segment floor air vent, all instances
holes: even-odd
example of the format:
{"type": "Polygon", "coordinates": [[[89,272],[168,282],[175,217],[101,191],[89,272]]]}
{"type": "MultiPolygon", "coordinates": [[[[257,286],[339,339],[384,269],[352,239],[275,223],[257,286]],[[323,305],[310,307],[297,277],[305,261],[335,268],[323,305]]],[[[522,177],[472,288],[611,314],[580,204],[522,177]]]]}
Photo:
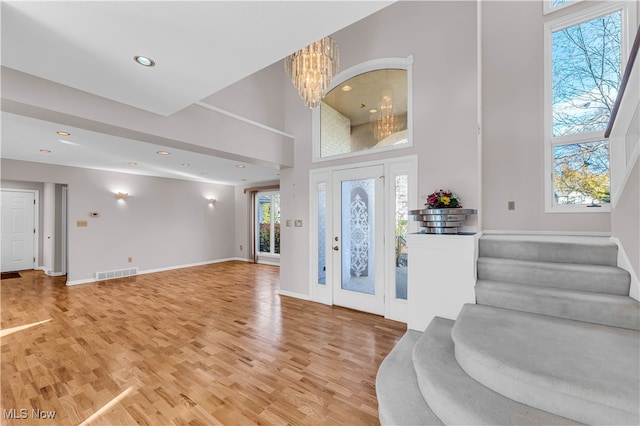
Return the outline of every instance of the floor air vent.
{"type": "Polygon", "coordinates": [[[138,274],[138,268],[137,267],[133,268],[128,268],[116,270],[100,272],[96,272],[96,281],[101,281],[106,280],[126,277],[133,276],[138,274]]]}

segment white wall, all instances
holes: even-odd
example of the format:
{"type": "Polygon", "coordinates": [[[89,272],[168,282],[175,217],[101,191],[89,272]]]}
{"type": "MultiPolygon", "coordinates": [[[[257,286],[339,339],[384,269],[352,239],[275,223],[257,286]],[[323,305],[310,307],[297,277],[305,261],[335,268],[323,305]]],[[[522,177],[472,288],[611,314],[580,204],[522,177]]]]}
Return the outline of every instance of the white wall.
{"type": "MultiPolygon", "coordinates": [[[[202,100],[203,102],[248,119],[276,129],[282,129],[284,121],[284,111],[282,107],[284,100],[284,81],[280,78],[284,70],[283,62],[278,62],[249,76],[232,85],[225,88],[202,100]]],[[[259,147],[265,148],[259,138],[256,144],[249,144],[252,149],[259,147]]]]}
{"type": "Polygon", "coordinates": [[[168,179],[2,159],[2,179],[19,181],[67,183],[69,188],[68,211],[69,224],[68,235],[69,264],[68,281],[91,280],[96,272],[135,266],[144,271],[231,258],[234,254],[235,202],[233,186],[168,179]],[[131,196],[124,202],[116,201],[114,193],[118,191],[128,192],[131,196]],[[206,197],[217,198],[217,203],[212,206],[207,203],[206,197]],[[88,227],[76,227],[76,221],[88,221],[88,227]],[[101,215],[95,219],[89,216],[89,212],[97,212],[101,215]],[[128,263],[128,257],[132,257],[134,262],[128,263]]]}
{"type": "Polygon", "coordinates": [[[544,60],[542,1],[489,1],[482,3],[482,77],[483,202],[483,228],[490,230],[569,231],[608,232],[610,228],[610,215],[606,213],[573,214],[544,212],[544,108],[543,104],[544,60]],[[511,200],[515,201],[515,211],[507,211],[507,203],[511,200]]]}
{"type": "Polygon", "coordinates": [[[309,292],[309,195],[308,191],[309,169],[379,159],[384,157],[417,154],[419,159],[419,194],[423,196],[439,188],[450,188],[460,195],[466,208],[479,206],[479,194],[477,132],[477,93],[476,2],[399,2],[333,35],[339,43],[341,70],[372,59],[414,56],[413,73],[414,147],[387,153],[372,153],[357,159],[331,161],[318,164],[311,164],[311,112],[303,103],[290,83],[285,85],[285,130],[295,136],[294,153],[295,167],[281,171],[282,219],[304,219],[303,227],[282,227],[281,289],[285,291],[306,296],[309,292]]]}
{"type": "Polygon", "coordinates": [[[618,239],[623,247],[626,255],[630,262],[630,266],[635,273],[636,277],[640,277],[640,162],[637,161],[618,203],[612,212],[612,236],[618,239]]]}

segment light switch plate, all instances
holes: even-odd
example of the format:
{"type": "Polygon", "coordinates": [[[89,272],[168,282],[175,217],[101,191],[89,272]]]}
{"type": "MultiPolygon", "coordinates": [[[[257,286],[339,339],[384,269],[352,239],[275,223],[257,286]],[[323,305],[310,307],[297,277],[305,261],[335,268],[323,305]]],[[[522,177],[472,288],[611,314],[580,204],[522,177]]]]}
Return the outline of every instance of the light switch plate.
{"type": "Polygon", "coordinates": [[[302,220],[295,220],[295,227],[302,227],[302,220]]]}

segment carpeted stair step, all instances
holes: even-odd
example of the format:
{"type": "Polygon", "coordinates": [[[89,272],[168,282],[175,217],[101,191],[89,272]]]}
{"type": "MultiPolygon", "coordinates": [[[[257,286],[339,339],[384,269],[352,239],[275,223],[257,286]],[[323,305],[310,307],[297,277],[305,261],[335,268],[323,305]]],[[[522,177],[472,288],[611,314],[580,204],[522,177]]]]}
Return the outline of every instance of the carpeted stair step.
{"type": "Polygon", "coordinates": [[[543,262],[485,257],[479,257],[477,263],[477,280],[484,280],[506,282],[529,285],[534,285],[584,291],[597,292],[627,296],[629,295],[630,281],[630,275],[627,271],[614,266],[543,262]]]}
{"type": "MultiPolygon", "coordinates": [[[[431,408],[445,424],[460,425],[559,425],[577,424],[571,420],[542,411],[509,399],[480,384],[465,373],[455,359],[453,342],[451,332],[454,322],[451,320],[435,317],[415,345],[413,352],[413,362],[419,386],[423,396],[431,408]]],[[[419,423],[401,423],[405,424],[421,424],[419,423]]]]}
{"type": "Polygon", "coordinates": [[[401,339],[383,361],[378,371],[376,379],[376,390],[378,401],[379,418],[381,425],[439,425],[443,424],[429,407],[423,398],[418,387],[416,376],[412,361],[412,352],[416,342],[423,333],[417,331],[409,330],[401,339]]]}
{"type": "Polygon", "coordinates": [[[486,257],[564,263],[617,266],[618,247],[606,239],[593,237],[566,237],[562,240],[554,241],[536,239],[532,236],[501,236],[485,235],[479,241],[479,256],[486,257]]]}
{"type": "Polygon", "coordinates": [[[451,335],[455,345],[455,358],[466,373],[482,384],[507,397],[545,411],[588,424],[640,424],[640,332],[636,331],[480,305],[467,304],[462,309],[453,327],[451,335]]]}
{"type": "Polygon", "coordinates": [[[632,298],[625,296],[525,285],[483,280],[478,280],[475,287],[476,301],[479,304],[520,311],[546,315],[562,318],[636,330],[640,330],[640,303],[632,298]]]}

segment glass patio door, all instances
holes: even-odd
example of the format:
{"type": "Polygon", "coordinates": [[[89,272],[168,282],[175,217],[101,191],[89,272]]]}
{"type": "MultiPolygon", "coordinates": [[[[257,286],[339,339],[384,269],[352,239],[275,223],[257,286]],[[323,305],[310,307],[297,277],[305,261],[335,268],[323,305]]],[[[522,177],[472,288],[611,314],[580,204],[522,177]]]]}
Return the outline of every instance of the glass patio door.
{"type": "Polygon", "coordinates": [[[334,304],[375,314],[384,315],[384,228],[383,169],[382,165],[337,171],[333,175],[333,236],[332,240],[333,268],[333,298],[334,304]]]}

